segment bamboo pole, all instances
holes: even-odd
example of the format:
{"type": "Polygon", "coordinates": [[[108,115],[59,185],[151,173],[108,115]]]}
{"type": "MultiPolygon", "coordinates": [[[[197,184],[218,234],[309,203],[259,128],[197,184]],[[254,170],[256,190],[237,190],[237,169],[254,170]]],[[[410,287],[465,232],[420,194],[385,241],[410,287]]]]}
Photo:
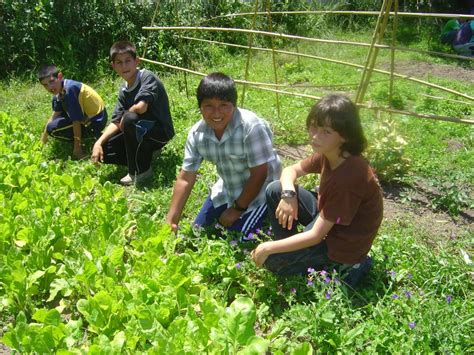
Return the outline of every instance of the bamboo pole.
{"type": "Polygon", "coordinates": [[[378,54],[378,50],[375,46],[376,43],[380,43],[382,41],[386,26],[387,25],[389,16],[388,16],[390,9],[392,5],[392,0],[384,0],[380,12],[374,31],[370,48],[367,57],[366,63],[362,74],[361,83],[358,91],[356,95],[356,103],[362,103],[370,80],[370,77],[374,68],[376,59],[378,54]]]}
{"type": "MultiPolygon", "coordinates": [[[[405,111],[382,107],[378,107],[372,106],[368,104],[357,104],[357,106],[365,109],[376,110],[386,112],[390,112],[409,116],[413,116],[421,118],[453,122],[457,123],[474,124],[474,119],[462,119],[454,117],[441,116],[428,114],[420,114],[408,111],[405,111]]],[[[322,99],[320,97],[306,94],[296,93],[268,88],[263,87],[259,86],[255,83],[236,79],[238,80],[234,80],[236,83],[250,86],[255,89],[260,90],[272,92],[278,91],[280,93],[286,95],[316,100],[322,99]]],[[[150,63],[164,66],[172,69],[184,71],[203,77],[207,75],[206,74],[189,69],[171,65],[166,63],[156,61],[144,58],[141,60],[150,63]]]]}
{"type": "MultiPolygon", "coordinates": [[[[190,31],[230,32],[245,33],[252,33],[267,36],[272,36],[287,39],[321,43],[330,44],[337,44],[367,47],[371,47],[369,43],[333,40],[329,40],[285,34],[279,33],[272,33],[265,31],[249,30],[237,28],[206,27],[177,26],[143,26],[142,30],[161,30],[190,31]]],[[[398,47],[397,50],[402,51],[434,55],[465,60],[474,60],[474,58],[472,57],[457,55],[432,51],[426,51],[412,48],[398,47]]],[[[375,44],[375,47],[383,49],[390,49],[390,45],[375,44]]]]}
{"type": "MultiPolygon", "coordinates": [[[[154,26],[154,23],[156,15],[157,14],[160,2],[159,0],[158,0],[156,4],[155,10],[152,17],[151,22],[151,26],[154,26]]],[[[146,39],[144,48],[143,52],[142,57],[145,57],[147,48],[150,35],[148,35],[146,39]]]]}
{"type": "Polygon", "coordinates": [[[394,18],[392,26],[391,52],[391,59],[390,74],[389,97],[389,102],[390,106],[392,106],[393,100],[394,72],[395,62],[395,53],[396,35],[398,27],[398,0],[395,0],[394,9],[394,18]]]}
{"type": "MultiPolygon", "coordinates": [[[[175,8],[175,17],[176,21],[178,24],[180,23],[179,18],[180,20],[178,7],[179,3],[179,0],[175,0],[174,2],[175,8]]],[[[185,72],[183,73],[185,86],[186,97],[189,98],[189,90],[188,86],[187,73],[185,72]]],[[[182,50],[183,49],[182,42],[182,37],[180,34],[177,47],[178,51],[182,50]]],[[[184,51],[183,59],[187,67],[188,63],[188,60],[187,51],[184,51]]]]}
{"type": "MultiPolygon", "coordinates": [[[[474,97],[468,95],[448,88],[443,87],[439,85],[433,84],[426,81],[402,74],[394,73],[394,76],[402,79],[410,81],[430,87],[456,95],[474,101],[474,97]]],[[[306,54],[280,50],[274,50],[278,53],[290,55],[319,60],[352,67],[359,69],[364,69],[364,66],[357,64],[337,60],[323,57],[306,54]]],[[[227,46],[241,48],[247,48],[246,46],[222,42],[208,40],[191,37],[183,36],[182,38],[210,43],[226,45],[227,46]]],[[[386,75],[390,75],[390,72],[383,70],[374,68],[373,70],[374,72],[386,75]]],[[[251,49],[262,51],[271,51],[271,49],[258,47],[254,47],[251,49]]]]}
{"type": "MultiPolygon", "coordinates": [[[[273,37],[271,37],[272,57],[273,64],[274,78],[277,89],[279,88],[278,85],[278,80],[277,69],[275,51],[273,37]]],[[[272,19],[271,20],[270,10],[271,12],[270,4],[270,0],[267,0],[266,4],[268,13],[269,28],[270,32],[273,32],[272,19]]],[[[280,106],[279,93],[275,93],[276,100],[277,106],[277,116],[279,120],[280,118],[280,106]]]]}
{"type": "MultiPolygon", "coordinates": [[[[249,67],[252,50],[253,38],[253,34],[251,33],[250,32],[249,37],[247,58],[244,77],[246,81],[248,78],[249,67]]],[[[247,87],[243,86],[242,93],[241,102],[240,107],[244,107],[245,94],[246,88],[247,87]]],[[[255,27],[256,21],[256,14],[253,18],[252,23],[252,31],[255,27]]],[[[255,5],[255,11],[253,12],[257,13],[258,7],[258,0],[256,0],[255,5]]]]}
{"type": "MultiPolygon", "coordinates": [[[[346,11],[342,10],[338,11],[326,10],[316,10],[314,11],[276,11],[272,12],[272,15],[321,15],[325,14],[342,15],[351,15],[374,16],[378,16],[380,11],[346,11]]],[[[469,19],[474,19],[474,15],[462,14],[436,13],[419,13],[403,12],[399,12],[399,16],[406,17],[413,17],[440,18],[444,18],[469,19]]],[[[222,18],[226,18],[243,17],[255,14],[253,13],[236,13],[232,14],[228,14],[214,17],[205,21],[206,22],[222,18]]],[[[257,15],[266,15],[266,12],[258,12],[257,15]]],[[[389,13],[391,16],[395,15],[394,11],[389,13]]]]}

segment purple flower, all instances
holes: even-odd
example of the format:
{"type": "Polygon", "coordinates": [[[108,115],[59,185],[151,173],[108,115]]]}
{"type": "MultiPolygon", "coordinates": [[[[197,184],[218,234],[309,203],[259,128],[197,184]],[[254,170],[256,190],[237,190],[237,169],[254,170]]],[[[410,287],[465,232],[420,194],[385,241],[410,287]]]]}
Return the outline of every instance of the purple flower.
{"type": "Polygon", "coordinates": [[[330,277],[326,277],[324,280],[325,281],[323,282],[327,284],[331,282],[331,278],[330,277]]]}
{"type": "Polygon", "coordinates": [[[408,279],[412,279],[413,277],[414,276],[410,273],[407,275],[408,279]]]}
{"type": "Polygon", "coordinates": [[[241,267],[242,267],[240,262],[235,265],[235,266],[237,269],[241,269],[241,267]]]}
{"type": "Polygon", "coordinates": [[[224,228],[221,224],[217,223],[215,225],[216,230],[217,229],[224,229],[224,228]]]}
{"type": "Polygon", "coordinates": [[[446,298],[446,300],[448,304],[451,303],[452,299],[452,295],[447,295],[446,298]]]}
{"type": "Polygon", "coordinates": [[[399,296],[397,294],[393,294],[392,297],[392,299],[396,300],[394,299],[399,299],[399,296]]]}
{"type": "Polygon", "coordinates": [[[326,292],[325,297],[327,300],[331,299],[331,293],[330,292],[326,292]]]}
{"type": "Polygon", "coordinates": [[[258,234],[262,233],[261,232],[261,229],[257,228],[255,232],[258,234]]]}
{"type": "Polygon", "coordinates": [[[231,240],[230,243],[231,246],[233,247],[237,245],[239,243],[235,240],[231,240]]]}
{"type": "Polygon", "coordinates": [[[247,240],[253,240],[255,236],[254,233],[249,233],[247,236],[247,240]]]}
{"type": "Polygon", "coordinates": [[[296,290],[297,292],[296,288],[292,288],[291,291],[292,294],[296,294],[296,290]]]}
{"type": "Polygon", "coordinates": [[[416,325],[416,323],[414,320],[413,322],[409,322],[408,326],[409,326],[410,329],[414,329],[416,325]]]}
{"type": "Polygon", "coordinates": [[[391,277],[395,278],[397,274],[395,271],[388,271],[388,273],[389,273],[391,277]]]}
{"type": "Polygon", "coordinates": [[[320,270],[320,274],[323,278],[324,277],[327,275],[327,271],[323,270],[321,272],[320,270]]]}
{"type": "Polygon", "coordinates": [[[315,271],[315,269],[311,267],[310,266],[307,270],[308,273],[314,273],[315,271]]]}
{"type": "Polygon", "coordinates": [[[308,280],[307,284],[308,286],[312,286],[313,285],[313,281],[312,280],[308,280]]]}
{"type": "Polygon", "coordinates": [[[405,291],[405,295],[409,300],[411,298],[412,294],[410,291],[405,291]]]}

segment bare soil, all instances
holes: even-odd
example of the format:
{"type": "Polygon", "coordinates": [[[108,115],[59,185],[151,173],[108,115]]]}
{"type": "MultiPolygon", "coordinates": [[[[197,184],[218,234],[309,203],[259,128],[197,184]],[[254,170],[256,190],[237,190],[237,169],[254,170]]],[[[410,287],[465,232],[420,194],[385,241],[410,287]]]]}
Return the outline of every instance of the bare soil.
{"type": "MultiPolygon", "coordinates": [[[[474,82],[474,70],[466,65],[466,68],[458,65],[454,65],[431,63],[424,62],[413,60],[398,60],[395,65],[395,72],[409,76],[419,78],[425,78],[430,75],[438,77],[450,79],[458,81],[474,82]]],[[[381,65],[388,70],[388,66],[386,63],[381,65]]]]}
{"type": "MultiPolygon", "coordinates": [[[[422,229],[427,231],[431,235],[436,236],[453,238],[467,230],[474,232],[474,210],[470,210],[462,211],[460,215],[455,218],[444,212],[435,211],[430,208],[430,199],[435,192],[431,191],[421,182],[412,187],[406,186],[396,186],[382,185],[382,189],[384,198],[384,220],[401,220],[412,221],[416,220],[417,225],[422,229]],[[406,201],[402,196],[410,194],[410,201],[406,201]]],[[[295,161],[300,160],[308,156],[310,152],[309,146],[305,145],[281,145],[276,148],[280,157],[295,161]]]]}

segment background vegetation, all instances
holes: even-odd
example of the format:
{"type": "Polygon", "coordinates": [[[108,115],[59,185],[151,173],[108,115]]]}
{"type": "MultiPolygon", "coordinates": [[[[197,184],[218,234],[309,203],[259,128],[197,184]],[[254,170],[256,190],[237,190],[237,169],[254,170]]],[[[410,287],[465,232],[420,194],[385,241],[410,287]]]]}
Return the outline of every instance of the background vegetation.
{"type": "MultiPolygon", "coordinates": [[[[98,168],[88,161],[70,161],[71,146],[53,141],[43,148],[38,138],[50,111],[50,95],[35,81],[23,80],[34,75],[34,68],[46,58],[54,58],[68,77],[87,78],[112,109],[119,83],[105,63],[109,43],[125,34],[135,33],[141,51],[147,38],[138,26],[119,32],[125,26],[111,21],[113,38],[98,42],[98,56],[82,68],[80,52],[50,48],[47,56],[18,59],[0,86],[0,261],[0,342],[23,353],[98,353],[152,351],[159,353],[279,353],[429,352],[468,353],[474,351],[472,324],[472,262],[469,255],[473,249],[472,212],[473,132],[470,126],[361,110],[363,122],[370,146],[366,154],[377,170],[387,197],[385,218],[372,252],[375,267],[358,290],[347,289],[330,270],[301,277],[279,278],[255,267],[248,256],[255,243],[240,241],[238,236],[220,231],[207,235],[189,227],[216,176],[210,164],[202,165],[198,181],[184,213],[182,229],[177,239],[163,223],[171,196],[171,189],[182,160],[182,151],[188,129],[199,117],[194,96],[199,77],[173,73],[152,65],[167,87],[177,134],[154,164],[155,175],[151,184],[124,189],[115,182],[126,173],[122,167],[102,166],[98,168]],[[399,210],[393,211],[394,198],[399,210]]],[[[337,91],[352,95],[360,79],[360,71],[329,63],[278,55],[277,72],[283,83],[315,96],[337,91]]],[[[271,122],[277,147],[305,149],[304,120],[313,100],[281,96],[281,112],[278,118],[274,94],[248,88],[244,97],[239,85],[239,101],[271,122]]],[[[177,41],[171,34],[158,34],[149,41],[150,56],[169,55],[169,60],[185,61],[202,72],[220,70],[236,77],[243,77],[247,51],[228,50],[220,46],[198,46],[177,41]],[[174,38],[173,47],[166,42],[174,38]]],[[[472,117],[472,105],[447,100],[439,101],[424,95],[443,95],[405,81],[396,81],[395,90],[398,107],[428,113],[472,117]]],[[[333,21],[334,17],[287,19],[276,24],[304,32],[310,27],[327,38],[369,41],[373,29],[367,18],[346,23],[333,21]]],[[[179,2],[162,2],[172,10],[159,16],[175,18],[171,7],[178,3],[180,21],[236,11],[250,5],[237,2],[199,2],[195,11],[179,2]]],[[[418,68],[473,68],[468,64],[405,52],[396,57],[399,63],[418,68]]],[[[354,47],[301,44],[300,51],[363,62],[367,51],[354,47]]],[[[250,80],[273,82],[271,55],[253,54],[250,80]]],[[[388,105],[387,77],[375,74],[366,98],[376,105],[388,105]]],[[[429,80],[468,93],[474,92],[474,83],[430,74],[429,80]]],[[[109,5],[143,7],[149,16],[151,3],[122,1],[99,7],[102,14],[109,5]]],[[[430,35],[426,32],[407,44],[419,48],[431,48],[430,35]]],[[[68,31],[58,36],[55,47],[64,37],[81,45],[79,38],[68,31]]],[[[253,237],[258,240],[270,238],[272,233],[267,227],[253,237]]],[[[388,54],[381,51],[378,65],[388,64],[388,54]]],[[[311,189],[317,181],[310,178],[303,183],[311,189]]],[[[0,6],[20,6],[20,2],[9,1],[0,6]]],[[[229,39],[247,44],[247,37],[229,39]]],[[[285,165],[297,158],[286,154],[285,165]]],[[[278,6],[293,6],[293,2],[277,2],[278,6]]],[[[40,3],[52,10],[56,3],[40,3]]],[[[124,11],[134,24],[133,12],[124,11]]],[[[23,53],[12,44],[12,53],[23,53]]],[[[234,19],[249,27],[248,20],[234,19]]],[[[278,44],[291,49],[292,43],[278,44]]],[[[348,6],[364,5],[347,1],[348,6]]],[[[373,2],[365,1],[367,10],[373,2]]]]}

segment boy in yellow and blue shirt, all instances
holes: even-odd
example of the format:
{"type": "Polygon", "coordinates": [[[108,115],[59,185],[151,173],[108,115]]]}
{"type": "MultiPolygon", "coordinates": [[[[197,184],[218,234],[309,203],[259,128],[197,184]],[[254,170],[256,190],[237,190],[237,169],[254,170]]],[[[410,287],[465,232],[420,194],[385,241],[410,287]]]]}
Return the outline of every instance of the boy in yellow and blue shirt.
{"type": "Polygon", "coordinates": [[[73,155],[73,159],[80,159],[86,156],[82,149],[82,140],[84,137],[91,136],[98,138],[106,124],[107,116],[105,105],[101,97],[89,86],[80,82],[64,78],[61,72],[53,65],[47,65],[40,69],[38,75],[38,79],[48,92],[53,94],[52,104],[53,112],[46,124],[41,139],[43,143],[47,143],[48,135],[53,137],[74,142],[73,155]]]}

